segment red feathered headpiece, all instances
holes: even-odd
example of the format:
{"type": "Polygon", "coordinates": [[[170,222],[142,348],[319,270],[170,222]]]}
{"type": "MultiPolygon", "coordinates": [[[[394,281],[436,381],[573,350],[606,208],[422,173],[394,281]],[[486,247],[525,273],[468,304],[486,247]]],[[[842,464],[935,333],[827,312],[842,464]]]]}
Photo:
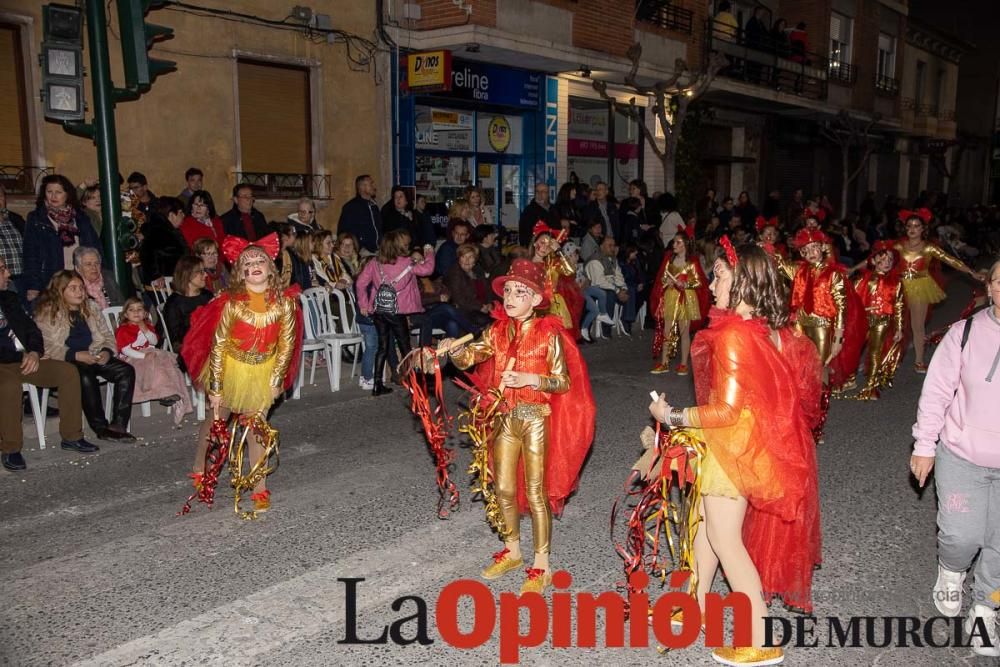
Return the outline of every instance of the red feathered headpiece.
{"type": "Polygon", "coordinates": [[[755,221],[755,225],[757,233],[760,234],[765,227],[771,226],[778,227],[778,219],[776,216],[766,220],[763,216],[758,216],[755,221]]]}
{"type": "Polygon", "coordinates": [[[538,221],[533,228],[532,233],[533,239],[538,237],[540,235],[546,233],[552,236],[558,242],[562,243],[566,235],[566,230],[556,230],[550,227],[543,221],[538,221]]]}
{"type": "Polygon", "coordinates": [[[794,244],[796,248],[800,249],[812,243],[828,244],[830,241],[829,237],[820,230],[810,230],[802,227],[794,237],[794,244]]]}
{"type": "Polygon", "coordinates": [[[734,247],[728,235],[723,235],[720,239],[720,244],[724,248],[727,260],[731,267],[735,267],[738,261],[738,257],[734,247]]]}
{"type": "Polygon", "coordinates": [[[276,233],[271,233],[252,243],[240,237],[232,235],[226,236],[221,246],[221,252],[223,256],[230,265],[234,265],[242,253],[249,247],[256,247],[260,249],[273,260],[277,257],[280,248],[280,244],[276,233]]]}
{"type": "Polygon", "coordinates": [[[912,218],[917,218],[921,220],[925,226],[927,225],[933,217],[933,213],[925,207],[923,207],[916,210],[903,209],[899,211],[898,216],[899,220],[905,223],[912,218]]]}
{"type": "Polygon", "coordinates": [[[827,214],[826,209],[820,208],[813,210],[807,207],[803,215],[803,220],[814,219],[822,225],[826,218],[827,214]]]}
{"type": "Polygon", "coordinates": [[[900,259],[899,253],[895,246],[895,242],[891,240],[878,240],[872,245],[868,260],[869,267],[874,267],[874,260],[877,255],[888,252],[893,256],[893,262],[894,266],[898,264],[900,259]]]}
{"type": "Polygon", "coordinates": [[[678,224],[677,227],[677,234],[684,234],[688,239],[693,240],[695,236],[695,225],[693,224],[686,225],[678,224]]]}

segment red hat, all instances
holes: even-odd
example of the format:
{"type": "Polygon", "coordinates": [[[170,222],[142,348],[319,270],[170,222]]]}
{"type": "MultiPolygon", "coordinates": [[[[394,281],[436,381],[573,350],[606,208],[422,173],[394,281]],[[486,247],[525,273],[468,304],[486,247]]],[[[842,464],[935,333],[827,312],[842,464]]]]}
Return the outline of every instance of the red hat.
{"type": "Polygon", "coordinates": [[[796,248],[800,249],[812,243],[826,244],[830,243],[830,238],[820,230],[810,230],[802,227],[794,237],[794,244],[796,248]]]}
{"type": "Polygon", "coordinates": [[[899,263],[900,258],[899,253],[895,246],[895,242],[891,240],[882,239],[877,241],[872,245],[868,259],[869,266],[874,266],[874,258],[878,255],[887,252],[892,253],[894,265],[899,263]]]}
{"type": "Polygon", "coordinates": [[[537,237],[543,234],[548,234],[554,238],[557,242],[562,243],[565,238],[566,234],[564,229],[557,230],[550,227],[543,221],[538,221],[534,226],[532,232],[533,240],[537,239],[537,237]]]}
{"type": "Polygon", "coordinates": [[[221,253],[228,263],[232,265],[236,263],[239,257],[247,248],[254,247],[260,249],[273,260],[277,257],[280,247],[280,243],[276,233],[271,233],[252,243],[240,237],[232,235],[227,236],[224,240],[221,247],[221,253]]]}
{"type": "Polygon", "coordinates": [[[899,221],[906,223],[910,218],[920,218],[925,225],[929,223],[933,216],[932,212],[925,207],[923,207],[916,210],[901,209],[898,214],[899,221]]]}
{"type": "Polygon", "coordinates": [[[508,273],[493,279],[492,286],[495,293],[499,296],[503,296],[504,285],[509,281],[520,282],[542,296],[542,301],[537,308],[546,308],[549,304],[549,299],[545,289],[545,276],[541,266],[527,259],[516,259],[512,262],[508,273]]]}
{"type": "Polygon", "coordinates": [[[771,226],[778,227],[778,218],[775,216],[769,219],[766,219],[762,216],[758,216],[755,221],[755,226],[758,234],[762,232],[765,227],[771,226]]]}

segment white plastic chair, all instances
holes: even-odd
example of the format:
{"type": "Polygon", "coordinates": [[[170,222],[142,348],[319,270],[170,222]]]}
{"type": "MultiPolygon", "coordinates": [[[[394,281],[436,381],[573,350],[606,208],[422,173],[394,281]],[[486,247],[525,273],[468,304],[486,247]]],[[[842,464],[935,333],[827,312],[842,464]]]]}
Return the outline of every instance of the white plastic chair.
{"type": "Polygon", "coordinates": [[[304,336],[302,349],[303,357],[293,398],[299,398],[301,385],[303,384],[305,371],[304,363],[306,354],[312,354],[312,365],[310,375],[310,384],[314,383],[317,353],[322,353],[325,360],[331,392],[340,391],[341,357],[342,348],[353,346],[355,350],[355,359],[352,365],[351,378],[355,373],[362,336],[347,330],[346,306],[343,295],[338,291],[329,292],[324,288],[312,288],[300,294],[300,302],[303,310],[304,336]],[[330,303],[331,298],[337,300],[338,304],[339,317],[334,319],[330,303]],[[336,319],[340,320],[342,331],[337,331],[336,319]]]}
{"type": "MultiPolygon", "coordinates": [[[[122,310],[122,306],[112,306],[106,308],[102,311],[106,321],[113,334],[116,330],[118,325],[118,320],[122,310]]],[[[105,411],[106,419],[111,420],[112,412],[113,386],[105,381],[106,388],[105,407],[105,411]]],[[[151,401],[144,401],[139,404],[141,417],[151,417],[151,401]]],[[[166,412],[170,412],[169,406],[166,412]]]]}
{"type": "Polygon", "coordinates": [[[154,298],[154,304],[158,309],[164,305],[167,299],[172,292],[172,285],[173,277],[163,277],[164,284],[163,288],[150,287],[154,298]]]}
{"type": "Polygon", "coordinates": [[[40,450],[45,450],[45,422],[46,418],[49,394],[49,388],[42,387],[38,387],[24,382],[21,389],[28,394],[30,404],[35,424],[40,450]],[[41,399],[39,396],[38,391],[41,391],[41,399]]]}

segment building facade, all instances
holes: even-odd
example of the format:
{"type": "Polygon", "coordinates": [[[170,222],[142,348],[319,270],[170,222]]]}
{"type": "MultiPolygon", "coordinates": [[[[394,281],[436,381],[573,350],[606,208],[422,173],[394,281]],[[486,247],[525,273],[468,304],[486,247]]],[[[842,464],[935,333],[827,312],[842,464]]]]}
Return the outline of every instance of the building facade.
{"type": "MultiPolygon", "coordinates": [[[[313,19],[291,20],[269,0],[199,0],[198,9],[169,7],[150,13],[148,20],[174,29],[173,38],[155,45],[150,54],[177,62],[177,70],[159,76],[141,99],[117,104],[116,115],[119,167],[124,176],[135,170],[146,174],[151,190],[159,195],[175,195],[185,187],[184,172],[191,165],[203,169],[205,186],[213,195],[221,213],[231,206],[231,187],[245,181],[254,185],[258,207],[270,219],[283,220],[303,194],[316,198],[320,223],[334,227],[337,209],[353,192],[353,176],[368,172],[385,184],[389,156],[385,125],[377,121],[388,113],[388,89],[373,39],[378,18],[372,3],[320,0],[311,4],[313,19]]],[[[42,38],[41,2],[0,0],[0,85],[6,86],[0,102],[0,119],[15,119],[0,146],[0,176],[11,193],[12,207],[24,209],[31,205],[31,192],[41,173],[62,172],[76,184],[96,175],[96,152],[92,141],[67,134],[59,124],[44,120],[39,92],[39,49],[42,38]]],[[[118,86],[124,85],[115,1],[107,7],[112,78],[118,86]]],[[[91,107],[89,77],[84,87],[91,107]]]]}

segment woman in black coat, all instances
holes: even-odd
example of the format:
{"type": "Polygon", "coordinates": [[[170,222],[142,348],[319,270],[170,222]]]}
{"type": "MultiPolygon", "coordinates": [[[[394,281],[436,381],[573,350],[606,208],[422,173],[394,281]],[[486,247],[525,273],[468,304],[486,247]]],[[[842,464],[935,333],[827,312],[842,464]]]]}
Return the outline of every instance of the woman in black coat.
{"type": "Polygon", "coordinates": [[[187,255],[178,260],[174,270],[173,290],[163,306],[163,318],[172,348],[176,355],[179,366],[186,371],[181,354],[184,339],[190,327],[191,317],[195,310],[211,301],[214,295],[206,287],[204,266],[201,259],[195,256],[187,255]]]}
{"type": "Polygon", "coordinates": [[[72,253],[75,248],[81,246],[99,249],[100,243],[97,235],[87,216],[78,205],[76,190],[67,178],[57,173],[42,178],[36,202],[36,209],[28,214],[23,237],[23,288],[27,301],[32,302],[47,288],[52,276],[59,271],[73,269],[72,253]]]}
{"type": "Polygon", "coordinates": [[[402,187],[397,185],[392,188],[390,200],[384,205],[381,211],[381,216],[383,224],[383,234],[387,234],[391,231],[398,229],[405,230],[410,236],[412,246],[419,237],[417,226],[414,220],[412,205],[406,192],[402,187]]]}
{"type": "Polygon", "coordinates": [[[142,243],[139,250],[142,280],[145,285],[152,285],[167,277],[173,276],[178,260],[190,252],[180,229],[186,216],[183,201],[174,197],[159,197],[156,203],[156,210],[147,222],[141,227],[142,243]]]}

